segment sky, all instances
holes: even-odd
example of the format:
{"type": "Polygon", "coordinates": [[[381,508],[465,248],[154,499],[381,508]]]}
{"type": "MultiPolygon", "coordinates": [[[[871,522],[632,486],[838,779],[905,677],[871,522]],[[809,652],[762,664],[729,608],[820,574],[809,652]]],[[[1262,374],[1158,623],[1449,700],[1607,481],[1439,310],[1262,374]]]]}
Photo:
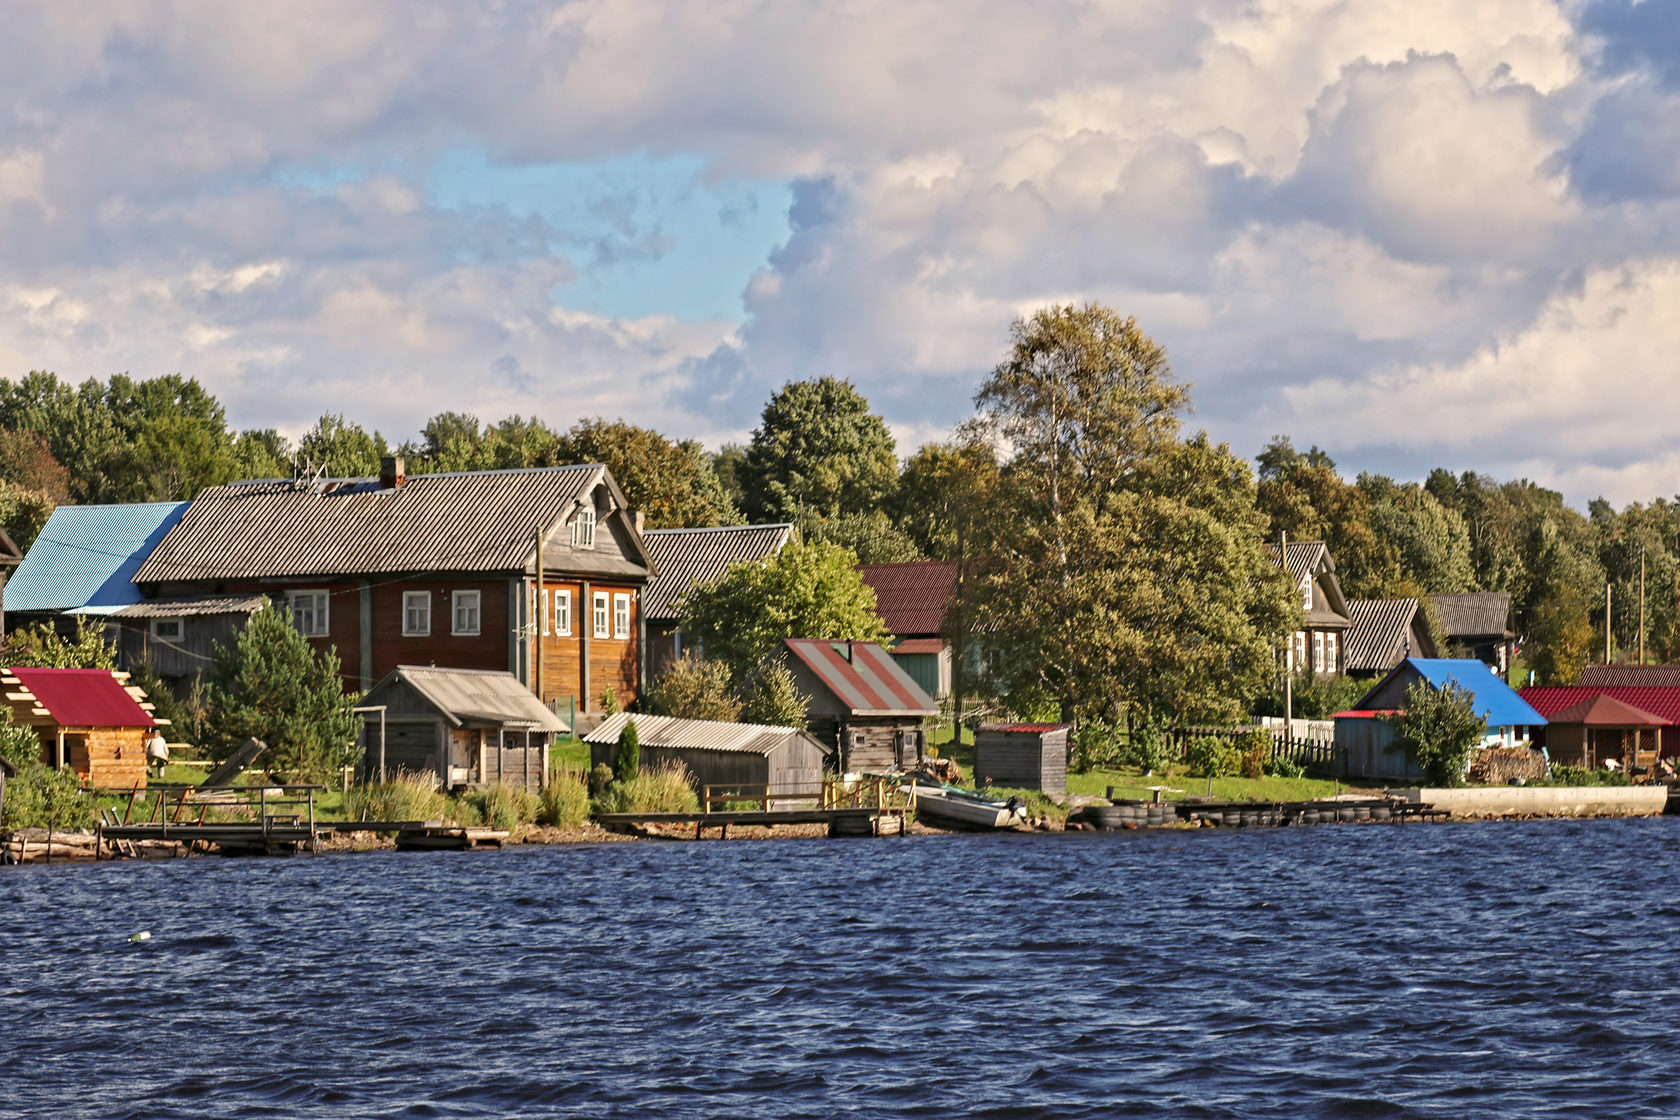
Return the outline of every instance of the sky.
{"type": "Polygon", "coordinates": [[[714,446],[748,437],[769,394],[786,381],[830,374],[854,380],[909,453],[970,415],[975,389],[1006,351],[1011,321],[1049,303],[1098,301],[1137,318],[1194,388],[1193,424],[1251,456],[1275,433],[1328,449],[1342,468],[1420,477],[1434,466],[1535,479],[1580,504],[1600,494],[1619,504],[1680,493],[1680,334],[1680,0],[1035,0],[462,3],[458,0],[257,5],[65,0],[7,8],[0,48],[10,112],[0,113],[0,377],[46,368],[66,378],[194,376],[226,402],[232,424],[300,434],[323,412],[341,412],[400,441],[439,411],[536,416],[561,429],[583,416],[619,417],[714,446]]]}

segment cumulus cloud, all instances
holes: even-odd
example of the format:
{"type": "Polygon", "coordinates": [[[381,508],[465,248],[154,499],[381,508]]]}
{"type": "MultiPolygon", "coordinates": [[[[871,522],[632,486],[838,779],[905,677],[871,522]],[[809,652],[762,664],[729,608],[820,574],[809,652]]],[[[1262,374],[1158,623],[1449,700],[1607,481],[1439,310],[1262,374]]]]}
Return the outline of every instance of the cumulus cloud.
{"type": "Polygon", "coordinates": [[[676,5],[643,0],[533,0],[475,9],[434,0],[245,10],[189,0],[69,0],[12,14],[0,52],[14,95],[0,135],[0,375],[47,367],[69,376],[190,372],[227,399],[238,422],[298,429],[324,409],[348,411],[401,436],[440,408],[571,418],[617,414],[714,441],[743,434],[780,381],[830,372],[855,379],[907,441],[939,433],[965,414],[975,385],[1003,351],[1011,318],[1050,301],[1102,300],[1138,317],[1197,386],[1198,421],[1247,452],[1277,430],[1332,448],[1352,467],[1417,461],[1542,474],[1511,434],[1544,423],[1559,485],[1624,488],[1668,470],[1660,436],[1608,438],[1614,415],[1536,405],[1533,387],[1566,394],[1597,356],[1613,355],[1668,391],[1674,378],[1635,356],[1669,331],[1660,311],[1680,250],[1676,1],[1224,0],[1061,0],[1025,6],[992,0],[676,5]],[[428,190],[429,168],[463,150],[492,167],[694,156],[708,179],[787,182],[787,238],[740,287],[738,318],[612,317],[573,296],[594,269],[658,266],[674,235],[639,211],[583,206],[599,237],[494,199],[445,205],[428,190]],[[1417,401],[1415,424],[1394,422],[1395,393],[1417,401]]]}

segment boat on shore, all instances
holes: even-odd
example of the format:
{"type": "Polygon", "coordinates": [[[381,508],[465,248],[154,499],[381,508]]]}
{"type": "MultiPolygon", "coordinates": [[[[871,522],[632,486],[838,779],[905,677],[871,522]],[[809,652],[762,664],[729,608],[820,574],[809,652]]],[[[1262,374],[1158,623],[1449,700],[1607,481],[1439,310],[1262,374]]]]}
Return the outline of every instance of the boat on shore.
{"type": "Polygon", "coordinates": [[[999,801],[946,785],[935,785],[919,782],[914,785],[915,808],[918,818],[929,824],[942,828],[975,831],[1005,830],[1012,829],[1024,821],[1026,814],[1025,806],[1016,798],[999,801]]]}

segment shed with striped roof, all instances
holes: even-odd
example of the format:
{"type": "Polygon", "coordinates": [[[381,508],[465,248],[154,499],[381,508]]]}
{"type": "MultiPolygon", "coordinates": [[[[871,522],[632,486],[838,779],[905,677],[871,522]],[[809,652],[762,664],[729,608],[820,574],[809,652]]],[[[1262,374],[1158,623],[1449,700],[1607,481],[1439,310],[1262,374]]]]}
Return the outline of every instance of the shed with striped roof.
{"type": "Polygon", "coordinates": [[[874,642],[788,638],[770,656],[788,667],[800,692],[807,697],[807,725],[813,736],[834,749],[841,772],[880,772],[915,764],[923,758],[926,746],[924,722],[939,716],[938,704],[900,667],[886,650],[874,642]]]}

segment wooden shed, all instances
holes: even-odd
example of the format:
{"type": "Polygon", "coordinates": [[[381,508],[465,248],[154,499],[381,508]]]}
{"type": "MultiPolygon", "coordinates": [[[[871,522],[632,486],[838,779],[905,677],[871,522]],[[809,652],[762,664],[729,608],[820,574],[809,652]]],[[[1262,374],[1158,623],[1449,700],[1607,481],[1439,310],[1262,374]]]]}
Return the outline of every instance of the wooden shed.
{"type": "Polygon", "coordinates": [[[1545,747],[1552,762],[1594,768],[1608,759],[1616,759],[1629,773],[1650,768],[1658,759],[1660,729],[1671,726],[1671,721],[1612,696],[1600,693],[1551,715],[1545,730],[1545,747]]]}
{"type": "Polygon", "coordinates": [[[762,789],[771,799],[771,808],[778,807],[777,797],[807,801],[820,794],[828,747],[807,732],[788,727],[699,720],[621,713],[611,716],[583,737],[590,746],[592,765],[612,765],[623,729],[633,719],[636,725],[642,767],[678,762],[689,770],[698,793],[705,787],[739,787],[744,793],[757,794],[762,789]]]}
{"type": "Polygon", "coordinates": [[[372,778],[399,773],[430,774],[438,784],[450,788],[507,782],[535,790],[546,784],[548,750],[554,735],[570,729],[510,672],[401,665],[380,681],[360,704],[366,727],[363,773],[372,778]]]}
{"type": "Polygon", "coordinates": [[[98,669],[20,667],[3,670],[0,679],[15,722],[33,727],[42,742],[42,760],[57,769],[72,768],[90,786],[123,788],[146,785],[147,779],[146,739],[165,721],[154,718],[143,690],[125,683],[129,674],[98,669]]]}
{"type": "Polygon", "coordinates": [[[1062,795],[1066,792],[1068,745],[1071,724],[1061,723],[981,724],[975,736],[974,778],[977,784],[991,784],[1011,788],[1035,789],[1062,795]]]}
{"type": "Polygon", "coordinates": [[[781,659],[791,672],[799,691],[807,697],[807,724],[812,735],[835,751],[838,769],[843,772],[885,771],[921,762],[925,751],[924,722],[939,715],[939,706],[878,643],[789,638],[770,657],[781,659]]]}

